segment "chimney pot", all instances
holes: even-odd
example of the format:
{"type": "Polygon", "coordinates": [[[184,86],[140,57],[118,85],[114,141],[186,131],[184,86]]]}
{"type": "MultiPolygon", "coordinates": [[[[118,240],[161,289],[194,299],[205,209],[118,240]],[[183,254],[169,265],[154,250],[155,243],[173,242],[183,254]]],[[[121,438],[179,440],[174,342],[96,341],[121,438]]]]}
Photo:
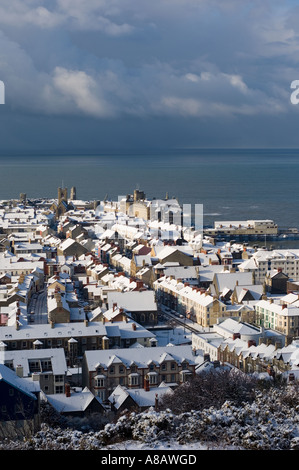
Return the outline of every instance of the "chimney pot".
{"type": "Polygon", "coordinates": [[[71,395],[70,385],[71,384],[67,383],[65,385],[65,393],[66,397],[70,397],[71,395]]]}
{"type": "Polygon", "coordinates": [[[149,378],[146,376],[144,379],[144,389],[145,391],[149,391],[150,389],[149,382],[149,378]]]}

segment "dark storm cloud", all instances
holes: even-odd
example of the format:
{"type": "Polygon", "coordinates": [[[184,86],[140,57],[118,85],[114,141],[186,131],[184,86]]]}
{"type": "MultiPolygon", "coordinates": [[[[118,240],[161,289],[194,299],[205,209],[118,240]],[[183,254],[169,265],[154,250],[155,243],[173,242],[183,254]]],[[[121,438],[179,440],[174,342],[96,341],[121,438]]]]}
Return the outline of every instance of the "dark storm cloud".
{"type": "Polygon", "coordinates": [[[173,0],[146,1],[120,0],[48,0],[11,0],[0,5],[0,78],[6,85],[6,104],[0,110],[1,126],[7,148],[15,146],[41,147],[45,146],[66,148],[72,145],[87,145],[91,148],[100,145],[138,146],[144,143],[154,146],[190,146],[249,145],[271,145],[271,134],[276,127],[283,145],[288,145],[288,133],[298,115],[298,109],[290,103],[290,82],[299,78],[297,67],[299,52],[297,25],[298,8],[290,2],[269,1],[173,0]],[[8,137],[14,134],[9,126],[14,126],[19,140],[8,137]]]}

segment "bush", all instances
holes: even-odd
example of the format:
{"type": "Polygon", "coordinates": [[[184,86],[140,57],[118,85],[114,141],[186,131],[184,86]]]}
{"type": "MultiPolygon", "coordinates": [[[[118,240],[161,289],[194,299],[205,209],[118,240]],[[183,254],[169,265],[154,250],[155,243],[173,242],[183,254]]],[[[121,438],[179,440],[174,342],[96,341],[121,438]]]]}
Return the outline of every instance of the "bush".
{"type": "Polygon", "coordinates": [[[196,376],[189,381],[183,384],[176,389],[172,395],[164,395],[161,401],[161,409],[171,408],[172,411],[178,413],[194,410],[199,410],[213,406],[219,408],[228,400],[237,406],[243,402],[253,401],[255,394],[255,390],[257,386],[257,380],[251,376],[245,374],[235,369],[231,370],[217,369],[212,369],[196,376]]]}

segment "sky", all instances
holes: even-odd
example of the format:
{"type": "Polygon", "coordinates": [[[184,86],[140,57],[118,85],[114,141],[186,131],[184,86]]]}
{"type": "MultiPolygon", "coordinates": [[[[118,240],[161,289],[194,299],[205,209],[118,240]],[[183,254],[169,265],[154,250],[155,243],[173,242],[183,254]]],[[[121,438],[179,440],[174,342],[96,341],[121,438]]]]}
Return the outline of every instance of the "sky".
{"type": "Polygon", "coordinates": [[[291,83],[299,79],[299,1],[251,0],[0,0],[0,77],[5,87],[5,104],[0,104],[0,153],[37,152],[84,152],[97,153],[111,151],[194,148],[299,148],[299,104],[291,102],[291,83]]]}

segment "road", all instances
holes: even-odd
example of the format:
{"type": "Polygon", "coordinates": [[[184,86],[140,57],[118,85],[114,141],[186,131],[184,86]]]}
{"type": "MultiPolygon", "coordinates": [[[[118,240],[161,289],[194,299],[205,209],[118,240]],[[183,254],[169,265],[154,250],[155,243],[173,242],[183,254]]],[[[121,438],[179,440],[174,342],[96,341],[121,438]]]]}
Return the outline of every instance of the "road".
{"type": "Polygon", "coordinates": [[[43,290],[33,295],[30,301],[28,308],[28,316],[30,315],[31,319],[31,323],[41,324],[45,324],[48,323],[47,300],[47,290],[43,290]],[[35,312],[32,315],[31,312],[35,312]]]}
{"type": "Polygon", "coordinates": [[[202,333],[210,330],[205,328],[204,328],[199,325],[191,320],[188,319],[174,311],[169,309],[161,304],[159,304],[158,307],[164,316],[168,317],[168,318],[173,320],[180,326],[182,326],[190,331],[194,333],[202,333]]]}

